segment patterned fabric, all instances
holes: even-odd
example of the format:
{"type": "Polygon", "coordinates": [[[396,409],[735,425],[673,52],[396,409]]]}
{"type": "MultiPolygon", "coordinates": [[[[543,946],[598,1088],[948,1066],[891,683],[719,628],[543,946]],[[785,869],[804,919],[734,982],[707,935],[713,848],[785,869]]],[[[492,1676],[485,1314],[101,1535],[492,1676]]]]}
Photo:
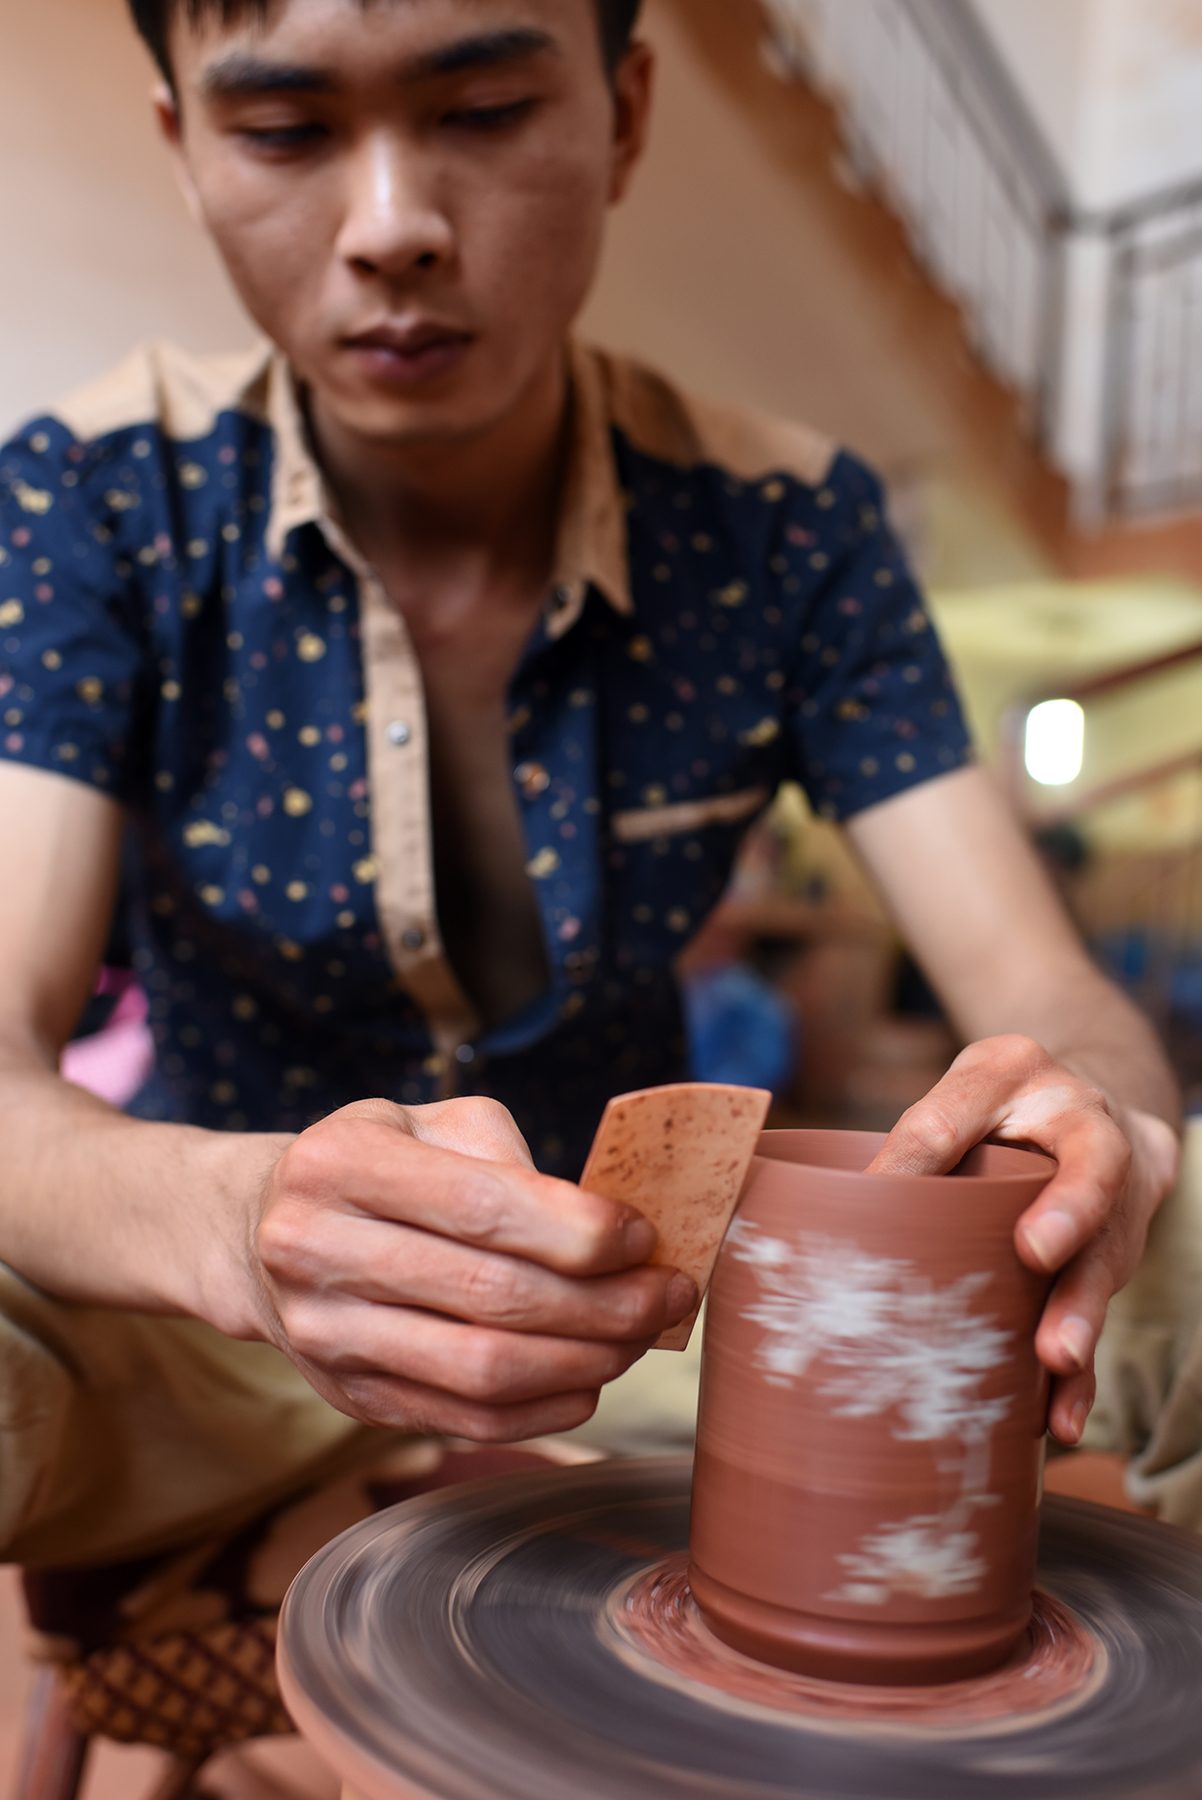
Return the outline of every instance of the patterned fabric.
{"type": "Polygon", "coordinates": [[[136,832],[126,899],[136,963],[150,996],[157,1066],[130,1111],[228,1130],[293,1129],[368,1093],[415,1104],[454,1091],[492,1093],[512,1109],[543,1169],[576,1174],[607,1096],[688,1072],[672,960],[723,891],[740,838],[784,778],[800,779],[819,812],[840,819],[964,762],[968,745],[946,666],[912,581],[882,519],[880,487],[865,468],[804,429],[690,400],[638,367],[580,349],[573,356],[574,435],[552,594],[512,682],[512,765],[553,978],[546,994],[518,1018],[482,1033],[443,953],[435,910],[422,682],[403,625],[329,509],[288,370],[268,357],[201,362],[164,349],[141,353],[110,378],[30,426],[0,454],[0,754],[89,783],[126,804],[136,832]]]}
{"type": "Polygon", "coordinates": [[[274,1663],[278,1606],[285,1590],[310,1554],[356,1519],[446,1486],[553,1467],[552,1460],[533,1448],[445,1448],[432,1439],[325,1491],[295,1497],[227,1542],[200,1546],[182,1553],[95,1568],[27,1571],[23,1579],[35,1653],[55,1665],[76,1729],[86,1734],[152,1745],[197,1764],[227,1745],[295,1729],[280,1699],[274,1663]]]}
{"type": "Polygon", "coordinates": [[[119,1646],[65,1667],[59,1674],[76,1729],[84,1734],[154,1746],[198,1764],[220,1748],[258,1737],[289,1734],[295,1729],[280,1699],[275,1672],[275,1621],[220,1626],[192,1634],[174,1634],[143,1644],[119,1646]]]}

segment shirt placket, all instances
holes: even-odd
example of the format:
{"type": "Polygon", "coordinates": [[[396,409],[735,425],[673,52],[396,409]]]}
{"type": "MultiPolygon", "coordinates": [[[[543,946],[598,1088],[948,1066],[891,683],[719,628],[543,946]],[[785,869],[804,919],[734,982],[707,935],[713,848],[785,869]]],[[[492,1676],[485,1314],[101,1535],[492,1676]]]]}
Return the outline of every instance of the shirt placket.
{"type": "Polygon", "coordinates": [[[364,693],[376,913],[389,960],[401,984],[424,1013],[435,1049],[433,1072],[438,1075],[440,1099],[451,1096],[462,1050],[479,1031],[479,1021],[447,958],[437,916],[430,789],[428,720],[420,665],[404,618],[390,602],[379,578],[328,513],[318,521],[329,545],[353,573],[357,586],[364,693]]]}
{"type": "MultiPolygon", "coordinates": [[[[378,578],[330,512],[320,476],[307,451],[291,380],[281,362],[273,372],[271,414],[284,451],[274,483],[271,537],[279,554],[288,531],[305,522],[315,523],[357,582],[364,686],[376,912],[390,963],[402,985],[424,1013],[433,1042],[442,1098],[453,1092],[456,1072],[471,1062],[481,1022],[448,961],[437,920],[427,714],[419,662],[406,626],[378,578]]],[[[523,813],[530,851],[527,870],[535,887],[561,1016],[570,1017],[581,1009],[584,989],[599,967],[602,877],[598,817],[583,806],[597,791],[596,693],[592,693],[590,717],[551,719],[528,754],[515,735],[513,762],[551,760],[575,796],[570,815],[576,833],[566,838],[550,811],[556,799],[523,813]],[[566,761],[554,740],[557,729],[579,744],[580,758],[566,761]]],[[[550,645],[578,626],[590,589],[587,569],[595,565],[614,610],[629,614],[624,515],[613,468],[603,384],[595,355],[573,349],[574,441],[544,640],[550,645]]]]}
{"type": "Polygon", "coordinates": [[[377,914],[390,959],[399,979],[426,1015],[441,1064],[444,1090],[448,1091],[457,1053],[479,1030],[479,1022],[446,957],[437,919],[429,774],[429,745],[426,706],[419,664],[402,616],[389,602],[378,579],[367,571],[360,579],[360,611],[366,704],[366,722],[377,914]]]}

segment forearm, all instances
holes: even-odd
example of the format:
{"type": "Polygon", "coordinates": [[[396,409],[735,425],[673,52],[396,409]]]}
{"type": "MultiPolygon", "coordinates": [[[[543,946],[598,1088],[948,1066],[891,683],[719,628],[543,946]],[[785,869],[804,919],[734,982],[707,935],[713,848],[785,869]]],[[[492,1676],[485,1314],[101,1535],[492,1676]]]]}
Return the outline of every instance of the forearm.
{"type": "Polygon", "coordinates": [[[851,820],[848,832],[961,1036],[968,1043],[1013,1034],[1031,1038],[1059,1062],[1101,1090],[1110,1101],[1180,1125],[1179,1099],[1169,1066],[1147,1019],[1092,963],[1038,859],[985,771],[969,768],[924,785],[851,820]]]}
{"type": "Polygon", "coordinates": [[[1070,968],[1062,958],[1054,976],[1015,988],[998,983],[992,995],[956,1009],[958,1026],[968,1041],[1016,1033],[1033,1039],[1058,1062],[1100,1090],[1112,1105],[1141,1111],[1163,1120],[1178,1132],[1181,1124],[1180,1094],[1165,1053],[1148,1018],[1081,954],[1070,968]]]}
{"type": "Polygon", "coordinates": [[[256,1301],[248,1249],[258,1199],[268,1174],[291,1139],[282,1135],[222,1134],[191,1127],[134,1121],[59,1077],[37,1044],[14,1032],[0,1035],[0,1141],[5,1145],[0,1183],[0,1259],[31,1282],[62,1299],[123,1309],[200,1317],[234,1336],[256,1335],[256,1301]]]}

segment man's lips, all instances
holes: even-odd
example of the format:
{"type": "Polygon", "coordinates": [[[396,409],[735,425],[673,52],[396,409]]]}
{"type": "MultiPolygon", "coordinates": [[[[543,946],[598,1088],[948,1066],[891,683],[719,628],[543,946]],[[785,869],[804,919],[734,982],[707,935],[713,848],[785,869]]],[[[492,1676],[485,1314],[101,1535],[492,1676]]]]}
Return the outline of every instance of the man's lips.
{"type": "Polygon", "coordinates": [[[450,371],[461,361],[474,340],[470,333],[431,323],[406,326],[381,325],[343,339],[343,343],[369,374],[376,378],[409,384],[431,380],[450,371]]]}

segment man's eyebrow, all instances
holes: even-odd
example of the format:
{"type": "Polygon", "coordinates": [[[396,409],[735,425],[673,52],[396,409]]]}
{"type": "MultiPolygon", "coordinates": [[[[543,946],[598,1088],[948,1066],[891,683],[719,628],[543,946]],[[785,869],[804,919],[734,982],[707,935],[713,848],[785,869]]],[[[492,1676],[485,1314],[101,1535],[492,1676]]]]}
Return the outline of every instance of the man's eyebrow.
{"type": "Polygon", "coordinates": [[[550,32],[534,27],[513,27],[459,39],[417,57],[405,66],[402,76],[403,80],[418,80],[500,65],[558,49],[557,41],[550,32]]]}
{"type": "Polygon", "coordinates": [[[322,68],[278,63],[242,53],[233,53],[210,65],[203,75],[201,86],[204,94],[221,98],[286,92],[329,93],[338,85],[331,72],[322,68]]]}
{"type": "MultiPolygon", "coordinates": [[[[403,67],[401,80],[415,81],[502,65],[559,48],[551,33],[536,27],[514,27],[459,39],[414,58],[403,67]]],[[[202,77],[201,86],[204,94],[221,99],[276,93],[331,93],[339,86],[332,71],[314,66],[284,64],[236,51],[211,64],[202,77]]]]}

